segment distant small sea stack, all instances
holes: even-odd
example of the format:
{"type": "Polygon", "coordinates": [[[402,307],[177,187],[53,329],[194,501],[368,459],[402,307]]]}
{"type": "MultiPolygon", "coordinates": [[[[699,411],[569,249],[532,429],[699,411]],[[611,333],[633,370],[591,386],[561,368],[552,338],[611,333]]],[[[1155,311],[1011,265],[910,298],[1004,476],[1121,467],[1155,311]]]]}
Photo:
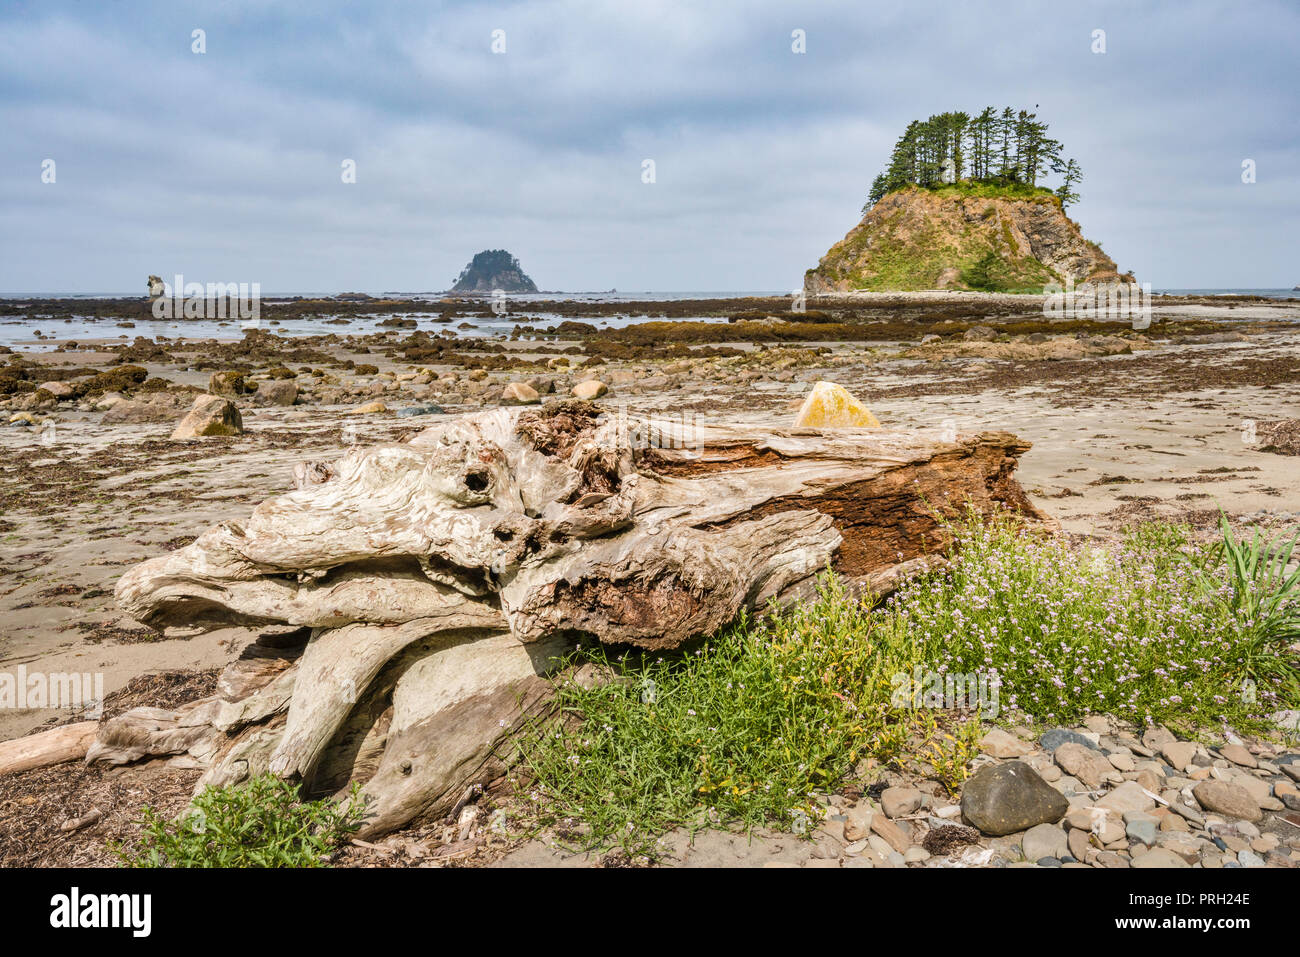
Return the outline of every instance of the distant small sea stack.
{"type": "Polygon", "coordinates": [[[148,296],[151,299],[157,299],[161,297],[165,294],[165,285],[161,277],[154,275],[150,275],[147,280],[148,296]]]}
{"type": "Polygon", "coordinates": [[[490,294],[498,290],[507,293],[535,293],[539,290],[532,279],[524,273],[517,259],[505,249],[479,251],[463,270],[450,291],[456,293],[490,294]]]}

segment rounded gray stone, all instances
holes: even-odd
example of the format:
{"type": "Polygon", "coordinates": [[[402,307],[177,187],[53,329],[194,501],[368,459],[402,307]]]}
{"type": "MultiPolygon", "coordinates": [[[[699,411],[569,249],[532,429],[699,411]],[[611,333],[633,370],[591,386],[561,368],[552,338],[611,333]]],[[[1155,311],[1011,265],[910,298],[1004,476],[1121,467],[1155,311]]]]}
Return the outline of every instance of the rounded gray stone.
{"type": "Polygon", "coordinates": [[[1014,761],[1003,764],[982,768],[968,780],[963,790],[961,805],[963,818],[986,835],[999,836],[1025,830],[1039,824],[1056,824],[1070,807],[1065,797],[1045,781],[1026,763],[1014,761]]]}

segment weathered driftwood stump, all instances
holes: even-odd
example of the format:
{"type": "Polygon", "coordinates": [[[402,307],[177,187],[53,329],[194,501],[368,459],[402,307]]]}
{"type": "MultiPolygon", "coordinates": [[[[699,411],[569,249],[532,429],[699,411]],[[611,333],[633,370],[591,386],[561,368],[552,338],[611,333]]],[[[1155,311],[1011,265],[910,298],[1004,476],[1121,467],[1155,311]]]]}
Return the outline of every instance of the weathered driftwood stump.
{"type": "Polygon", "coordinates": [[[381,834],[420,816],[445,815],[474,786],[494,779],[510,759],[509,734],[548,703],[556,661],[585,636],[646,649],[668,649],[724,625],[742,611],[806,595],[828,565],[855,583],[881,590],[945,544],[934,512],[1002,505],[1037,517],[1012,475],[1026,444],[1007,433],[958,434],[954,442],[914,431],[633,426],[584,403],[563,402],[532,410],[502,409],[445,420],[403,443],[350,451],[336,462],[299,465],[295,490],[259,505],[247,522],[218,524],[184,549],[148,561],[124,574],[116,590],[121,607],[141,621],[175,635],[238,624],[270,628],[221,679],[218,695],[173,712],[142,708],[105,723],[87,759],[120,762],[169,753],[208,768],[202,783],[228,784],[265,770],[302,783],[305,794],[329,794],[358,779],[369,804],[363,836],[381,834]]]}

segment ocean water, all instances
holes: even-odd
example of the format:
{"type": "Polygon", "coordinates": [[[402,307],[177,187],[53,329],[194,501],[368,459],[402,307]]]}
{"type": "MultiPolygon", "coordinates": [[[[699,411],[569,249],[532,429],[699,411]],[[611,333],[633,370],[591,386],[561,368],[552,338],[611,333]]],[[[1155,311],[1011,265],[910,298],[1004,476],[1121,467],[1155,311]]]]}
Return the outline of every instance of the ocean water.
{"type": "MultiPolygon", "coordinates": [[[[791,290],[742,291],[628,291],[611,290],[582,292],[545,291],[534,293],[507,293],[504,298],[540,301],[605,301],[609,302],[674,301],[689,299],[704,299],[789,296],[791,290]]],[[[128,292],[97,292],[70,294],[56,293],[0,293],[0,300],[55,299],[80,300],[145,298],[140,291],[128,292]]],[[[417,292],[384,291],[369,293],[373,298],[425,300],[439,300],[452,297],[449,293],[433,291],[417,292]]],[[[280,301],[295,298],[332,298],[340,293],[304,292],[262,292],[262,299],[267,302],[280,301]]]]}
{"type": "Polygon", "coordinates": [[[1151,293],[1159,295],[1204,296],[1256,296],[1272,299],[1300,299],[1300,290],[1290,289],[1266,289],[1244,288],[1222,289],[1169,289],[1153,288],[1151,293]]]}
{"type": "MultiPolygon", "coordinates": [[[[0,344],[25,352],[52,351],[61,340],[131,342],[136,338],[239,340],[251,323],[238,319],[216,320],[136,320],[133,328],[119,328],[113,321],[74,316],[54,319],[34,315],[30,318],[0,317],[0,344]]],[[[544,327],[563,320],[550,312],[516,312],[500,317],[455,319],[448,323],[434,322],[438,314],[420,310],[419,301],[441,298],[441,292],[409,293],[383,292],[375,297],[412,300],[412,308],[402,316],[418,321],[419,329],[467,337],[510,335],[520,324],[544,327]],[[457,328],[468,321],[470,328],[457,328]]],[[[546,292],[505,296],[507,300],[539,302],[666,302],[693,299],[717,299],[790,295],[787,291],[668,291],[546,292]]],[[[387,331],[380,324],[394,313],[353,314],[348,324],[331,324],[328,317],[294,320],[274,326],[269,316],[262,316],[257,328],[283,336],[340,335],[364,335],[387,331]]],[[[1278,289],[1161,289],[1152,292],[1179,295],[1253,295],[1276,299],[1300,299],[1300,292],[1278,289]]],[[[584,319],[599,328],[620,328],[661,318],[644,310],[630,310],[624,314],[584,319]]],[[[134,297],[139,294],[88,294],[49,296],[4,294],[0,299],[48,299],[81,300],[134,297]]],[[[328,298],[331,294],[281,293],[262,295],[263,305],[293,298],[328,298]]],[[[677,319],[725,323],[725,318],[700,316],[677,319]]],[[[31,312],[39,314],[39,303],[34,303],[31,312]]]]}
{"type": "MultiPolygon", "coordinates": [[[[56,318],[0,317],[0,344],[25,352],[51,351],[62,341],[133,341],[137,336],[152,339],[212,339],[237,341],[254,322],[240,319],[134,320],[133,328],[121,328],[112,320],[73,316],[56,318]]],[[[399,315],[417,321],[419,329],[464,337],[510,335],[520,324],[544,327],[564,320],[552,313],[515,310],[504,316],[455,318],[450,322],[437,322],[438,313],[420,310],[419,301],[442,298],[440,293],[382,293],[375,298],[411,299],[413,308],[399,315]]],[[[517,294],[504,297],[509,301],[651,302],[789,295],[781,292],[607,292],[517,294]]],[[[351,314],[347,324],[330,323],[330,316],[290,320],[275,326],[269,314],[261,316],[255,327],[282,336],[367,335],[391,330],[381,324],[395,313],[351,314]]],[[[662,318],[648,312],[630,310],[624,314],[579,319],[601,328],[618,328],[662,318]]],[[[109,294],[85,294],[73,296],[30,296],[4,295],[3,299],[47,299],[82,300],[134,297],[109,294]]],[[[278,294],[261,296],[263,306],[295,297],[328,298],[328,294],[278,294]]],[[[725,317],[697,316],[696,321],[726,323],[725,317]]],[[[413,330],[394,329],[400,336],[413,330]]],[[[39,302],[29,311],[39,313],[39,302]]]]}

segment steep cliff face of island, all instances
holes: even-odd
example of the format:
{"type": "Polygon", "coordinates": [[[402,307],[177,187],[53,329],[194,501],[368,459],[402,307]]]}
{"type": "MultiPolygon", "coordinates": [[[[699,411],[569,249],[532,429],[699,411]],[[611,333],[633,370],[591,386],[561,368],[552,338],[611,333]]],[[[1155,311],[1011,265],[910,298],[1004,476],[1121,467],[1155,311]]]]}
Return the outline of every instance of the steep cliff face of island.
{"type": "Polygon", "coordinates": [[[1041,291],[1046,283],[1131,281],[1131,276],[1120,276],[1116,264],[1094,243],[1083,238],[1078,224],[1067,217],[1058,198],[1046,190],[1000,195],[994,190],[952,186],[938,189],[906,188],[884,195],[852,230],[805,274],[805,290],[810,294],[864,290],[974,289],[988,291],[1041,291]]]}
{"type": "Polygon", "coordinates": [[[486,250],[476,254],[468,265],[462,271],[451,291],[455,293],[474,293],[489,294],[498,290],[508,293],[534,293],[538,291],[534,281],[524,273],[517,259],[506,250],[486,250]]]}

